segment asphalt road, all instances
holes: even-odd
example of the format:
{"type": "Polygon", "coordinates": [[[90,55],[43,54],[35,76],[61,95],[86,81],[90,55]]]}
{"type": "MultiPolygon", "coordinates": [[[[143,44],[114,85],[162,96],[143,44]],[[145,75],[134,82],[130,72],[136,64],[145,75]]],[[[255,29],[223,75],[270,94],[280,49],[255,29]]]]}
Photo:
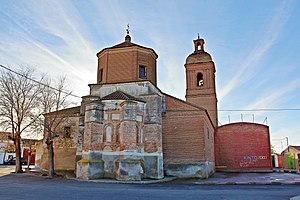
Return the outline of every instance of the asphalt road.
{"type": "Polygon", "coordinates": [[[0,200],[19,199],[42,200],[67,199],[78,199],[83,200],[104,199],[108,199],[112,200],[117,199],[129,200],[140,199],[182,199],[186,200],[191,199],[244,199],[242,200],[252,199],[256,200],[263,199],[288,199],[294,196],[300,195],[300,185],[200,185],[173,183],[155,184],[139,185],[141,184],[109,184],[85,182],[78,182],[74,180],[66,180],[59,178],[50,179],[46,177],[26,174],[9,174],[0,177],[0,186],[1,190],[0,195],[0,200]]]}

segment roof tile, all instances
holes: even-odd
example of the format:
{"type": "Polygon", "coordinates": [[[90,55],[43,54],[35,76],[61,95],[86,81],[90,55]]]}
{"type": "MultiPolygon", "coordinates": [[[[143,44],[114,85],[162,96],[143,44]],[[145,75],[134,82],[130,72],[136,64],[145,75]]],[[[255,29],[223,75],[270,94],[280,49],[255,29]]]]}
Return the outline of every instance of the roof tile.
{"type": "Polygon", "coordinates": [[[130,100],[142,102],[145,102],[135,97],[121,91],[116,91],[108,95],[103,97],[101,100],[130,100]]]}

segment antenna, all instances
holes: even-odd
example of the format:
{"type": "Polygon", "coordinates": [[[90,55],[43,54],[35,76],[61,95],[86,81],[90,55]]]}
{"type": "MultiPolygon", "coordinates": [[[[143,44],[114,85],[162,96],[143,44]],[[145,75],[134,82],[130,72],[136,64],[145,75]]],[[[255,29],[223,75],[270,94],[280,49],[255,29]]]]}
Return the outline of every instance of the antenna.
{"type": "Polygon", "coordinates": [[[266,116],[263,122],[264,125],[264,122],[267,126],[268,123],[267,118],[266,116]]]}

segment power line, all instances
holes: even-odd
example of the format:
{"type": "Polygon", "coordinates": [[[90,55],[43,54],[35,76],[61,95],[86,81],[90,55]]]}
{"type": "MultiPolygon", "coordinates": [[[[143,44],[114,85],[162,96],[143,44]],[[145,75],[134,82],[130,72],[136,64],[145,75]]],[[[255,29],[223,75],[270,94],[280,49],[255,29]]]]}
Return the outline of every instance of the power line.
{"type": "MultiPolygon", "coordinates": [[[[221,109],[216,111],[225,112],[251,112],[255,111],[260,112],[273,111],[271,112],[278,111],[300,111],[300,108],[264,108],[260,109],[221,109]]],[[[78,98],[82,98],[82,97],[63,91],[60,90],[51,86],[45,84],[39,81],[33,79],[11,69],[0,64],[0,68],[1,67],[9,71],[18,75],[26,78],[38,84],[40,84],[49,88],[69,95],[78,98]]],[[[179,110],[182,111],[192,111],[190,110],[179,110]]],[[[210,111],[214,111],[212,110],[207,110],[210,111]]],[[[177,109],[176,111],[178,112],[177,109]]]]}
{"type": "Polygon", "coordinates": [[[283,139],[270,139],[273,141],[279,141],[286,140],[286,138],[281,138],[283,139]]]}
{"type": "Polygon", "coordinates": [[[20,73],[13,70],[0,64],[0,68],[1,67],[13,73],[23,77],[31,81],[44,86],[49,88],[63,93],[77,98],[81,98],[81,97],[70,93],[65,91],[60,90],[49,85],[47,85],[39,81],[33,79],[20,73]]]}
{"type": "Polygon", "coordinates": [[[274,111],[300,111],[300,108],[264,108],[260,109],[230,109],[226,110],[228,109],[222,109],[217,111],[226,112],[249,112],[247,111],[251,112],[255,111],[259,112],[274,111]]]}

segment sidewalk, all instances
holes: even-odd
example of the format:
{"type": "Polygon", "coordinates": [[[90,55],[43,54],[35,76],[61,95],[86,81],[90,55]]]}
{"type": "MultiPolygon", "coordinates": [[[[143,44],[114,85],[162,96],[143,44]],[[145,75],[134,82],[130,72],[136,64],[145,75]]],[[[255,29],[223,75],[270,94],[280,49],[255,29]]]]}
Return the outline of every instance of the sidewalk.
{"type": "MultiPolygon", "coordinates": [[[[180,184],[181,183],[207,185],[219,184],[228,185],[256,184],[259,185],[277,185],[288,184],[292,185],[292,184],[300,186],[300,174],[294,173],[277,172],[269,173],[238,173],[220,172],[216,172],[213,176],[207,179],[177,179],[174,177],[166,177],[160,180],[154,180],[148,179],[140,181],[119,181],[112,179],[106,179],[88,180],[76,179],[74,175],[68,174],[63,175],[58,173],[57,177],[74,180],[81,181],[93,182],[104,183],[122,183],[147,184],[160,183],[167,182],[180,184]]],[[[14,166],[0,166],[0,177],[9,174],[14,171],[14,166]]],[[[34,168],[32,165],[30,172],[24,174],[29,174],[34,175],[41,176],[44,172],[34,168]]],[[[23,167],[25,173],[25,168],[24,168],[23,167]]]]}
{"type": "Polygon", "coordinates": [[[203,184],[201,185],[210,184],[226,184],[230,185],[241,184],[258,184],[271,185],[292,184],[300,185],[300,174],[292,173],[280,173],[276,172],[270,173],[234,173],[216,172],[211,178],[199,180],[193,183],[198,184],[203,184]]]}

